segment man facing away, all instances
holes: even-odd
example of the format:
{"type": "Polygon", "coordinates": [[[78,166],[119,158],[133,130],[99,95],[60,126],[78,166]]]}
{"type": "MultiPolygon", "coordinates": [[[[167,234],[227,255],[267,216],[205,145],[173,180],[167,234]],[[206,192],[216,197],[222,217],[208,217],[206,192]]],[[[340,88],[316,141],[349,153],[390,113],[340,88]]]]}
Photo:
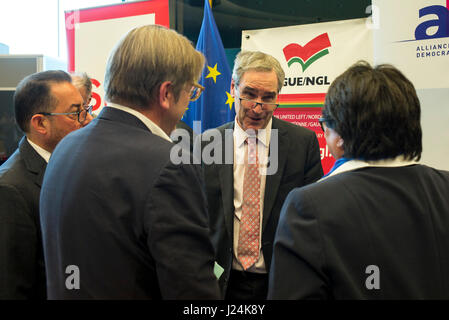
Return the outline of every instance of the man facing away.
{"type": "Polygon", "coordinates": [[[236,116],[235,121],[204,133],[202,140],[207,141],[211,136],[215,136],[211,143],[205,142],[203,146],[203,157],[211,145],[224,157],[217,162],[204,163],[205,178],[211,224],[211,234],[216,251],[217,263],[223,267],[224,271],[220,278],[221,291],[226,299],[266,299],[268,284],[268,273],[270,269],[273,241],[282,203],[290,190],[317,181],[322,175],[319,146],[315,133],[299,126],[271,117],[278,105],[276,100],[284,82],[284,72],[278,61],[270,55],[260,52],[242,51],[236,56],[231,83],[231,95],[235,98],[236,116]]]}
{"type": "Polygon", "coordinates": [[[21,140],[18,148],[15,152],[0,168],[0,299],[46,299],[44,262],[39,215],[39,197],[45,168],[52,152],[61,139],[69,133],[88,124],[92,118],[88,112],[83,107],[83,100],[76,88],[72,85],[70,76],[62,71],[46,71],[33,74],[25,78],[18,84],[14,97],[15,118],[18,125],[25,135],[21,140]]]}
{"type": "Polygon", "coordinates": [[[285,201],[276,235],[268,296],[271,299],[449,299],[449,289],[449,172],[418,164],[422,150],[422,134],[420,122],[420,104],[412,83],[397,69],[386,64],[373,68],[368,63],[360,62],[347,70],[332,83],[326,96],[321,122],[329,149],[337,160],[329,175],[315,184],[293,190],[285,201]]]}
{"type": "Polygon", "coordinates": [[[55,151],[49,164],[44,180],[41,199],[41,219],[47,275],[48,298],[56,299],[219,299],[217,278],[213,275],[214,253],[209,236],[208,216],[200,166],[183,163],[176,165],[170,160],[170,151],[173,145],[169,137],[184,112],[189,100],[197,95],[196,84],[204,64],[204,56],[194,49],[188,40],[174,31],[157,25],[134,28],[113,49],[107,64],[105,79],[106,100],[110,102],[92,122],[90,126],[67,138],[55,151]]]}

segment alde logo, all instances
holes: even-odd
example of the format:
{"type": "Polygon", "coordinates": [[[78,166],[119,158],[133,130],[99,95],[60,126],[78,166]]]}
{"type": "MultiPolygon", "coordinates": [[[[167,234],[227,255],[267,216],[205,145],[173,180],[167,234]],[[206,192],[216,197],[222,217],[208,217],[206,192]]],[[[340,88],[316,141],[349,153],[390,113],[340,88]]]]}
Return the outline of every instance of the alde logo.
{"type": "Polygon", "coordinates": [[[437,16],[437,19],[428,20],[419,24],[415,30],[415,39],[418,40],[441,38],[449,37],[449,1],[447,1],[447,7],[439,5],[434,5],[425,7],[419,10],[419,18],[422,18],[431,15],[431,17],[437,16]],[[436,33],[434,30],[436,27],[436,33]]]}
{"type": "Polygon", "coordinates": [[[419,16],[420,20],[430,18],[418,24],[415,30],[415,39],[402,41],[401,42],[428,40],[434,40],[432,41],[427,41],[417,46],[416,47],[416,57],[419,58],[441,59],[438,57],[445,57],[449,56],[449,44],[440,38],[449,38],[449,0],[447,0],[447,7],[440,5],[432,5],[419,9],[419,16]]]}
{"type": "Polygon", "coordinates": [[[328,34],[324,33],[309,41],[306,45],[302,46],[296,43],[292,43],[283,48],[284,55],[289,67],[294,63],[298,63],[301,64],[303,72],[313,63],[329,53],[328,49],[331,45],[328,34]]]}

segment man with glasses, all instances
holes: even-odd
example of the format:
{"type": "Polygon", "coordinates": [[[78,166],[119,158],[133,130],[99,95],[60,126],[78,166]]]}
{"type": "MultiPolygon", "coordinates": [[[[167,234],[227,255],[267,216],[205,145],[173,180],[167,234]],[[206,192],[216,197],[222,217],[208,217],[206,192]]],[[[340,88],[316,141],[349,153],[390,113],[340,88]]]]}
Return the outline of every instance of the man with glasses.
{"type": "Polygon", "coordinates": [[[39,196],[44,173],[51,154],[61,139],[71,132],[88,124],[92,118],[84,107],[83,100],[78,91],[72,84],[70,76],[62,71],[46,71],[31,75],[25,78],[18,84],[14,97],[15,117],[18,125],[25,135],[20,142],[17,150],[0,168],[0,299],[46,299],[44,260],[39,219],[39,196]]]}
{"type": "Polygon", "coordinates": [[[182,116],[190,100],[198,98],[200,91],[196,83],[204,66],[204,58],[185,37],[172,30],[156,25],[150,25],[133,29],[114,47],[107,64],[104,84],[107,104],[89,126],[68,137],[56,148],[45,174],[41,198],[41,221],[48,279],[47,286],[49,299],[219,299],[218,282],[214,274],[214,253],[210,238],[209,223],[200,165],[186,163],[176,164],[169,158],[173,144],[169,136],[182,116]]]}
{"type": "MultiPolygon", "coordinates": [[[[243,51],[238,54],[235,60],[231,84],[231,93],[234,98],[237,115],[235,121],[211,130],[218,130],[222,139],[218,145],[222,148],[223,162],[204,165],[205,177],[213,240],[215,246],[217,263],[223,267],[224,271],[220,278],[221,291],[226,299],[266,299],[268,280],[267,274],[270,268],[273,240],[282,203],[290,190],[317,181],[322,175],[319,146],[315,133],[309,130],[272,117],[278,105],[278,96],[284,81],[284,72],[278,61],[270,55],[260,52],[243,51]],[[227,155],[228,145],[233,146],[233,155],[227,155]],[[224,160],[233,158],[232,164],[224,160]]],[[[209,131],[203,135],[206,136],[214,131],[209,131]]]]}

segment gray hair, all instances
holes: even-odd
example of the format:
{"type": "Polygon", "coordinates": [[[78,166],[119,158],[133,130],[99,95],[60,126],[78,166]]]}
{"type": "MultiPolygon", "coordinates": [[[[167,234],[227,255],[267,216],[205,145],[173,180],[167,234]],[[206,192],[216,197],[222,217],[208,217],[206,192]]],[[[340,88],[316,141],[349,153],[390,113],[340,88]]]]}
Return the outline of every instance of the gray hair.
{"type": "Polygon", "coordinates": [[[278,92],[280,91],[284,83],[285,73],[282,68],[278,60],[272,56],[268,54],[258,51],[242,51],[236,56],[233,71],[232,78],[237,86],[238,86],[242,77],[244,73],[251,70],[258,71],[267,72],[274,71],[277,77],[278,81],[278,92]]]}
{"type": "Polygon", "coordinates": [[[147,25],[132,30],[122,38],[113,50],[108,60],[105,77],[105,96],[107,101],[126,105],[132,108],[146,108],[158,98],[158,90],[163,81],[172,81],[175,100],[178,101],[181,91],[186,85],[194,83],[200,77],[204,64],[204,56],[194,48],[189,40],[175,31],[158,25],[147,25]]]}
{"type": "Polygon", "coordinates": [[[80,73],[76,72],[78,73],[71,73],[72,81],[73,85],[77,88],[79,89],[84,87],[88,96],[90,96],[92,92],[92,85],[91,78],[84,72],[80,73]]]}

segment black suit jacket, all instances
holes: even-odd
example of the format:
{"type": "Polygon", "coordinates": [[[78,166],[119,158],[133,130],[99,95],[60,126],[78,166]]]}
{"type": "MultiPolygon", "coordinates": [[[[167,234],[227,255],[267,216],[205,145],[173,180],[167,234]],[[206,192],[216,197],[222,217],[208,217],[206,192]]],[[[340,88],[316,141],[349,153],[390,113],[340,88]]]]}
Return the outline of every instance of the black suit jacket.
{"type": "Polygon", "coordinates": [[[421,165],[392,168],[365,168],[338,174],[318,183],[291,191],[283,207],[275,242],[268,297],[272,299],[449,299],[449,172],[440,171],[421,165]]]}
{"type": "MultiPolygon", "coordinates": [[[[264,207],[262,225],[262,242],[261,246],[267,270],[270,269],[273,241],[282,205],[287,195],[293,188],[306,185],[319,179],[323,174],[320,158],[319,145],[315,133],[309,130],[278,119],[273,116],[272,130],[278,129],[278,165],[277,172],[272,175],[267,175],[264,199],[264,207]]],[[[220,283],[223,295],[226,290],[233,259],[234,209],[234,192],[233,164],[204,164],[206,188],[211,224],[212,240],[216,250],[216,260],[225,270],[220,279],[220,283]]],[[[222,150],[223,159],[225,155],[225,144],[226,138],[233,153],[233,130],[225,130],[234,128],[234,121],[218,128],[222,138],[219,146],[222,150]]],[[[203,142],[203,150],[206,150],[207,142],[203,142]]],[[[273,134],[269,144],[274,143],[273,134]]]]}
{"type": "Polygon", "coordinates": [[[169,158],[173,144],[155,135],[135,116],[117,109],[105,107],[97,118],[87,126],[66,136],[58,145],[53,153],[47,168],[41,194],[41,218],[47,274],[48,298],[54,299],[219,299],[218,282],[213,273],[214,260],[212,244],[210,240],[206,202],[200,166],[188,164],[174,165],[169,158]],[[79,289],[76,289],[75,272],[67,266],[76,266],[79,271],[79,289]],[[67,278],[71,289],[67,289],[66,282],[67,278]]]}
{"type": "Polygon", "coordinates": [[[0,299],[46,299],[45,274],[39,218],[39,196],[43,177],[46,166],[46,162],[31,146],[24,136],[17,150],[0,168],[0,299]]]}

